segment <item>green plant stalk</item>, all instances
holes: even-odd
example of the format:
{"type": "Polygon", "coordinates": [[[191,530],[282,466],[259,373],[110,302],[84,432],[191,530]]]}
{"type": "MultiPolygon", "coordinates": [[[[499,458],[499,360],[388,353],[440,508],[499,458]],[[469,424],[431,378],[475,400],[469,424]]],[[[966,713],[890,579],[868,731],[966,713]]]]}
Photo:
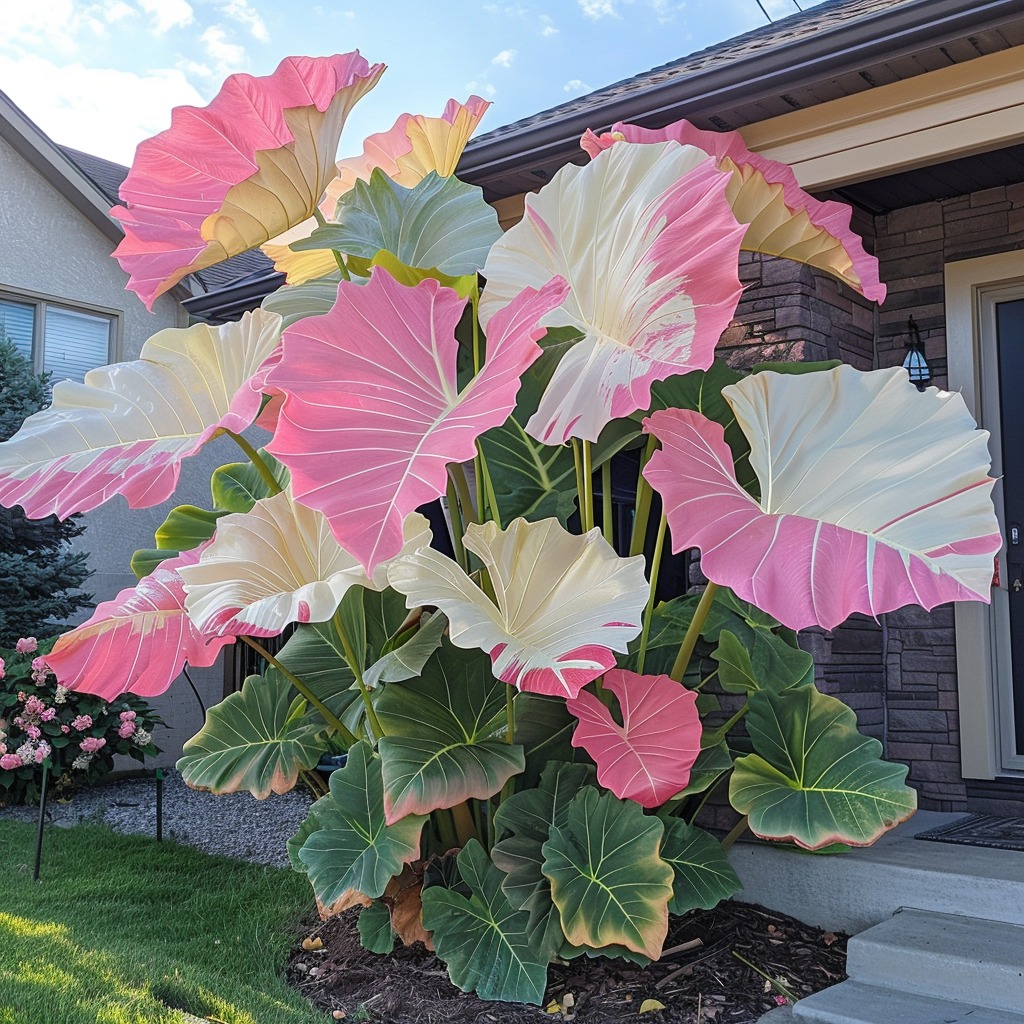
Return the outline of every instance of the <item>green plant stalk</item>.
{"type": "Polygon", "coordinates": [[[585,489],[583,478],[581,453],[577,441],[574,437],[571,442],[573,451],[577,493],[578,497],[578,505],[581,527],[585,531],[586,529],[586,512],[585,489]]]}
{"type": "MultiPolygon", "coordinates": [[[[507,728],[506,743],[510,745],[514,744],[515,719],[514,706],[515,691],[511,685],[506,685],[506,708],[507,728]]],[[[498,807],[514,792],[514,776],[507,779],[501,790],[498,799],[498,807]]]]}
{"type": "Polygon", "coordinates": [[[283,488],[274,477],[269,468],[260,456],[257,450],[241,435],[231,431],[224,432],[233,439],[238,446],[247,456],[270,490],[271,495],[275,495],[281,492],[283,488]]]}
{"type": "MultiPolygon", "coordinates": [[[[351,280],[350,274],[341,253],[332,249],[333,254],[342,276],[344,280],[349,281],[351,280]]],[[[319,227],[323,227],[328,224],[318,206],[314,208],[313,215],[319,227]]]]}
{"type": "Polygon", "coordinates": [[[730,731],[746,714],[749,710],[749,697],[737,712],[721,726],[713,730],[710,735],[713,739],[707,746],[713,746],[725,739],[730,731]]]}
{"type": "Polygon", "coordinates": [[[719,586],[709,581],[703,593],[693,618],[682,643],[669,676],[675,680],[681,682],[689,665],[697,641],[705,623],[719,586]]]}
{"type": "Polygon", "coordinates": [[[477,278],[470,296],[472,311],[472,335],[474,370],[474,374],[478,374],[482,364],[480,348],[479,307],[480,292],[479,287],[479,278],[477,278]]]}
{"type": "Polygon", "coordinates": [[[500,513],[493,484],[482,447],[478,439],[476,445],[478,454],[477,461],[479,471],[482,476],[486,496],[492,518],[497,525],[499,529],[503,529],[502,519],[500,513]]]}
{"type": "Polygon", "coordinates": [[[374,735],[375,742],[383,736],[384,732],[377,717],[367,688],[363,679],[362,667],[353,650],[345,633],[341,622],[339,613],[335,611],[333,618],[334,627],[344,650],[346,659],[355,677],[366,711],[368,720],[374,735]]]}
{"type": "Polygon", "coordinates": [[[748,816],[744,815],[727,835],[722,840],[720,845],[723,850],[728,850],[747,829],[748,825],[748,816]]]}
{"type": "Polygon", "coordinates": [[[301,770],[299,774],[305,784],[315,799],[328,793],[330,788],[323,781],[317,773],[313,771],[301,770]]]}
{"type": "Polygon", "coordinates": [[[450,478],[454,481],[461,507],[463,523],[467,525],[471,522],[479,522],[478,514],[475,509],[464,467],[460,464],[452,464],[448,466],[450,478]]]}
{"type": "Polygon", "coordinates": [[[595,515],[593,481],[593,463],[591,442],[583,439],[582,443],[584,483],[586,488],[588,517],[587,530],[593,529],[595,525],[595,515]]]}
{"type": "Polygon", "coordinates": [[[614,546],[614,537],[611,464],[610,459],[603,463],[601,468],[602,478],[602,524],[604,537],[609,545],[614,546]]]}
{"type": "Polygon", "coordinates": [[[793,1004],[797,1003],[798,999],[779,979],[770,976],[736,951],[732,950],[732,955],[765,979],[768,983],[793,1004]]]}
{"type": "Polygon", "coordinates": [[[643,626],[637,664],[637,670],[639,674],[643,674],[652,620],[659,574],[667,526],[667,520],[663,513],[660,519],[656,541],[650,573],[650,590],[647,604],[644,611],[643,626]]]}
{"type": "Polygon", "coordinates": [[[468,572],[468,561],[463,541],[463,537],[465,530],[462,512],[458,497],[455,481],[449,467],[449,474],[447,486],[447,496],[449,511],[452,521],[453,543],[457,560],[464,571],[468,572]]]}
{"type": "Polygon", "coordinates": [[[351,746],[359,741],[348,729],[304,683],[258,642],[252,638],[244,635],[239,638],[258,653],[271,665],[284,675],[304,699],[306,699],[339,734],[344,742],[351,746]]]}
{"type": "Polygon", "coordinates": [[[449,849],[453,849],[458,846],[458,842],[453,817],[450,811],[446,809],[439,809],[432,814],[441,842],[449,849]]]}
{"type": "Polygon", "coordinates": [[[460,845],[465,846],[469,839],[477,837],[477,828],[467,800],[451,808],[457,836],[460,845]]]}
{"type": "Polygon", "coordinates": [[[705,791],[688,821],[690,825],[694,824],[699,814],[714,792],[728,776],[732,769],[722,770],[720,774],[705,791]]]}
{"type": "Polygon", "coordinates": [[[633,530],[630,548],[630,556],[634,556],[643,552],[645,543],[653,493],[652,489],[643,476],[643,470],[653,454],[657,444],[657,440],[652,433],[649,437],[642,459],[637,485],[633,530]]]}

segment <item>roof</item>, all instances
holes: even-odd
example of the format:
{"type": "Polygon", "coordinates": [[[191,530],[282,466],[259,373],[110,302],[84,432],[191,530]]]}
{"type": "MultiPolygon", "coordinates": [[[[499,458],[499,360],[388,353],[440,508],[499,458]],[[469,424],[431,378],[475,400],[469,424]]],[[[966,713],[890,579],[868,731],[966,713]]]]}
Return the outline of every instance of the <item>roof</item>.
{"type": "Polygon", "coordinates": [[[657,128],[684,117],[703,128],[727,130],[905,78],[1024,43],[1024,7],[1019,0],[829,0],[817,6],[502,127],[471,141],[456,171],[465,180],[483,186],[489,200],[535,189],[565,163],[582,158],[578,140],[587,127],[599,131],[622,119],[657,128]]]}

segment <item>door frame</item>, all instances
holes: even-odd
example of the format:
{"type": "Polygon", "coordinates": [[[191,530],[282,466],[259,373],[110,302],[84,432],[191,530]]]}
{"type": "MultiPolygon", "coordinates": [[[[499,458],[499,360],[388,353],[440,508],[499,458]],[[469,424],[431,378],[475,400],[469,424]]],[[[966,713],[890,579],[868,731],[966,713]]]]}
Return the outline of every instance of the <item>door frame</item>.
{"type": "MultiPolygon", "coordinates": [[[[992,588],[992,604],[956,602],[955,616],[962,775],[966,778],[992,779],[999,775],[1024,777],[1024,756],[1017,755],[1013,733],[1012,686],[1009,641],[1008,580],[1005,547],[999,551],[1000,586],[992,588]]],[[[948,377],[950,390],[960,391],[977,424],[990,432],[994,476],[1002,473],[998,376],[995,334],[995,304],[1001,300],[1024,298],[1024,252],[1017,251],[947,263],[945,273],[948,377]]],[[[993,494],[1000,529],[1005,537],[1001,483],[997,482],[993,494]]]]}

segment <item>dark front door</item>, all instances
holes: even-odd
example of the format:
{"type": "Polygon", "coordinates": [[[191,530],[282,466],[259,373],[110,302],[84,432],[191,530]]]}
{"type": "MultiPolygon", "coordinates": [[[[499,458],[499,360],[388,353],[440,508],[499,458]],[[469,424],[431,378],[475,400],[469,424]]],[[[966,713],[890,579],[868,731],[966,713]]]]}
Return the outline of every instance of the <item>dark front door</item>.
{"type": "Polygon", "coordinates": [[[1016,753],[1024,757],[1024,299],[996,303],[998,366],[1000,389],[1004,514],[1006,532],[1011,655],[1013,682],[1013,706],[1016,753]]]}

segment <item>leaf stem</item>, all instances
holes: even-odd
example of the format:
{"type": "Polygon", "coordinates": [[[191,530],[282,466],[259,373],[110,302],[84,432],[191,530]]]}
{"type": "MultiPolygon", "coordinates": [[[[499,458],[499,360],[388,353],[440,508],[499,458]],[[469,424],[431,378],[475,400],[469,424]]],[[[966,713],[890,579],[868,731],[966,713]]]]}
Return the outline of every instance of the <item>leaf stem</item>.
{"type": "Polygon", "coordinates": [[[697,641],[703,628],[718,589],[716,584],[709,581],[695,610],[693,618],[681,644],[677,657],[670,673],[672,679],[681,682],[687,669],[697,641]]]}
{"type": "Polygon", "coordinates": [[[614,548],[614,535],[612,489],[612,471],[611,460],[607,459],[601,466],[602,482],[602,526],[605,539],[614,548]]]}
{"type": "MultiPolygon", "coordinates": [[[[342,255],[338,250],[331,249],[342,276],[344,280],[350,281],[351,277],[342,255]]],[[[327,226],[327,222],[318,206],[314,207],[313,215],[319,227],[323,227],[327,226]]]]}
{"type": "Polygon", "coordinates": [[[244,635],[239,638],[258,653],[271,665],[284,675],[304,699],[308,701],[318,711],[328,724],[334,728],[345,743],[351,746],[358,742],[357,738],[347,728],[306,685],[286,667],[261,644],[252,638],[244,635]]]}
{"type": "Polygon", "coordinates": [[[455,480],[449,467],[447,490],[448,507],[452,522],[453,545],[455,550],[456,558],[463,570],[468,573],[468,562],[463,541],[465,531],[462,512],[458,497],[455,480]]]}
{"type": "Polygon", "coordinates": [[[653,492],[643,475],[643,470],[655,451],[657,440],[655,436],[650,434],[642,459],[638,476],[633,529],[630,547],[630,556],[641,554],[644,550],[653,492]]]}
{"type": "Polygon", "coordinates": [[[732,829],[722,840],[720,844],[723,850],[728,850],[748,828],[748,816],[744,814],[732,829]]]}
{"type": "Polygon", "coordinates": [[[467,525],[471,522],[479,522],[463,464],[453,464],[448,465],[450,478],[454,481],[462,510],[463,523],[467,525]]]}
{"type": "Polygon", "coordinates": [[[477,463],[484,483],[484,488],[491,516],[499,529],[503,529],[502,521],[493,485],[482,446],[478,440],[476,444],[478,455],[477,463]]]}
{"type": "Polygon", "coordinates": [[[591,442],[584,439],[582,442],[584,483],[586,491],[587,511],[587,523],[586,530],[594,529],[595,521],[594,494],[593,485],[593,467],[591,442]]]}
{"type": "Polygon", "coordinates": [[[230,436],[249,459],[268,487],[272,496],[280,493],[283,489],[274,476],[254,446],[241,435],[231,431],[224,431],[230,436]]]}
{"type": "Polygon", "coordinates": [[[477,836],[477,828],[472,816],[469,806],[468,801],[464,801],[451,808],[453,818],[458,839],[461,845],[465,846],[469,839],[477,836]]]}
{"type": "Polygon", "coordinates": [[[586,532],[586,504],[582,465],[582,458],[577,439],[573,438],[571,442],[573,452],[580,521],[582,532],[586,532]]]}
{"type": "Polygon", "coordinates": [[[637,664],[637,670],[639,674],[643,674],[656,597],[657,586],[667,526],[667,520],[664,513],[660,519],[650,572],[650,590],[647,604],[644,611],[643,626],[637,664]]]}
{"type": "Polygon", "coordinates": [[[375,742],[381,738],[384,734],[362,675],[362,666],[356,656],[344,631],[338,611],[334,611],[333,622],[335,629],[343,648],[347,662],[352,670],[366,710],[368,720],[374,735],[375,742]]]}

